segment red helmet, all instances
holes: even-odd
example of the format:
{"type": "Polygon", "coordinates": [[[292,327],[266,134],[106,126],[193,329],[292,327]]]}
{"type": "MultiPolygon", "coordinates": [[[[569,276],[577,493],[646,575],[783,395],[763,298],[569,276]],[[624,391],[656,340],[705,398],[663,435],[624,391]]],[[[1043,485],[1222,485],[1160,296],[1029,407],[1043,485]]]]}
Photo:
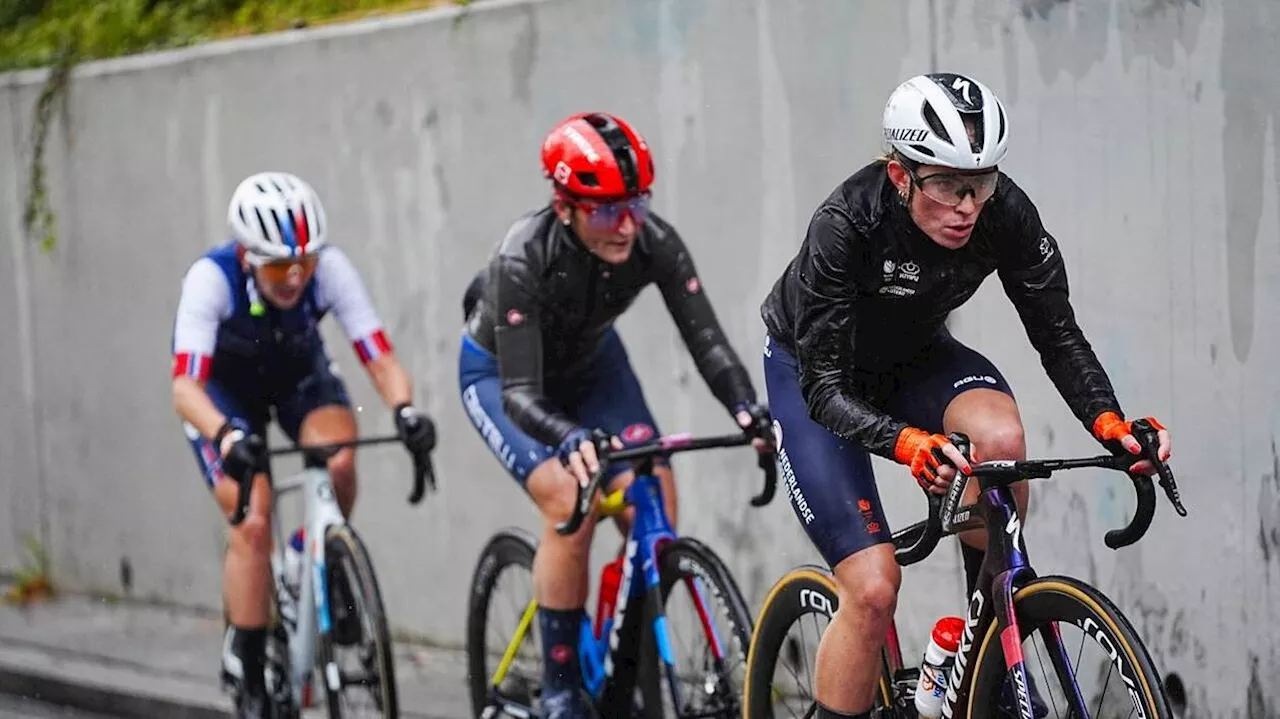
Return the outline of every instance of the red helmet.
{"type": "Polygon", "coordinates": [[[635,195],[647,191],[654,178],[654,165],[648,145],[625,121],[611,114],[593,112],[575,114],[557,124],[543,141],[541,154],[545,175],[554,181],[558,189],[573,196],[587,198],[614,198],[635,195]]]}

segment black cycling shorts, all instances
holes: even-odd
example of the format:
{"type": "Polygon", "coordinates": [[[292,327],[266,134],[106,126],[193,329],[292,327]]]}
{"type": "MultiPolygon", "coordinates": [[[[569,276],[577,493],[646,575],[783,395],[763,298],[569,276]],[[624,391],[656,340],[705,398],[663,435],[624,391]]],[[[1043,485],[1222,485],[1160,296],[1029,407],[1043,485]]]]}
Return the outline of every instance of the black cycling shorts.
{"type": "MultiPolygon", "coordinates": [[[[891,542],[891,532],[880,502],[870,455],[861,445],[841,439],[810,418],[799,385],[797,359],[766,336],[763,364],[768,403],[779,439],[778,460],[791,506],[809,537],[831,568],[855,552],[877,544],[891,542]]],[[[948,335],[940,335],[913,360],[886,373],[857,373],[853,382],[865,391],[869,400],[893,416],[932,433],[942,433],[944,410],[955,397],[969,389],[988,388],[1014,395],[1001,373],[987,358],[948,335]]],[[[900,481],[915,483],[905,469],[900,481]]]]}

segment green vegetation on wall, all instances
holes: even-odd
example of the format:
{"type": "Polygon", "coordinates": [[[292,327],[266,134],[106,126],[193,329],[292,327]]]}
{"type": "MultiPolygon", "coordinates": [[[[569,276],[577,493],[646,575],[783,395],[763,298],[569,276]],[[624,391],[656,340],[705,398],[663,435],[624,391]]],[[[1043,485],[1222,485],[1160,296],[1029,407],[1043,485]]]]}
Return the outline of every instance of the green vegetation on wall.
{"type": "Polygon", "coordinates": [[[307,25],[346,21],[371,14],[399,12],[448,4],[469,4],[463,0],[3,0],[0,4],[0,71],[52,65],[67,46],[67,38],[77,37],[75,53],[81,61],[184,46],[218,38],[280,30],[307,25]]]}
{"type": "Polygon", "coordinates": [[[71,70],[80,62],[190,45],[214,39],[344,21],[375,14],[402,12],[447,4],[468,5],[471,0],[0,0],[0,71],[42,67],[51,69],[35,107],[30,143],[32,154],[23,223],[29,238],[38,239],[42,251],[49,252],[56,246],[56,220],[48,200],[44,157],[48,134],[57,110],[67,113],[67,95],[71,70]]]}

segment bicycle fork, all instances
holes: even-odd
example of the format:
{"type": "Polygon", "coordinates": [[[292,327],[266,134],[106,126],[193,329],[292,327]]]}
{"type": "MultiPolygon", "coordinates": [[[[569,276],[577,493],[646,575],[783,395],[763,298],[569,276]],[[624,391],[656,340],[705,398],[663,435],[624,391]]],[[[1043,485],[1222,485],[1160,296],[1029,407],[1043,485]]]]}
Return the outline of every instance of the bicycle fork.
{"type": "MultiPolygon", "coordinates": [[[[980,571],[977,587],[990,587],[994,618],[1006,666],[1006,682],[1012,682],[1014,698],[1019,717],[1033,719],[1029,676],[1022,647],[1022,634],[1016,614],[1014,595],[1017,589],[1037,577],[1027,558],[1022,522],[1017,513],[1011,492],[1007,488],[997,487],[983,490],[997,494],[988,502],[980,502],[977,507],[988,527],[1003,527],[998,541],[988,548],[988,554],[980,571]],[[994,568],[999,568],[999,573],[993,575],[994,568]]],[[[1057,622],[1051,622],[1041,632],[1059,683],[1064,692],[1069,692],[1066,699],[1078,716],[1087,716],[1085,705],[1070,665],[1057,622]]],[[[972,627],[985,628],[986,624],[981,621],[983,592],[977,589],[969,604],[965,639],[972,641],[972,627]]],[[[958,657],[956,669],[952,674],[948,700],[960,691],[965,672],[963,660],[958,657]]],[[[960,654],[976,654],[970,646],[967,653],[963,641],[960,654]]],[[[977,669],[969,666],[970,673],[977,669]]],[[[995,531],[988,536],[998,536],[995,531]]]]}

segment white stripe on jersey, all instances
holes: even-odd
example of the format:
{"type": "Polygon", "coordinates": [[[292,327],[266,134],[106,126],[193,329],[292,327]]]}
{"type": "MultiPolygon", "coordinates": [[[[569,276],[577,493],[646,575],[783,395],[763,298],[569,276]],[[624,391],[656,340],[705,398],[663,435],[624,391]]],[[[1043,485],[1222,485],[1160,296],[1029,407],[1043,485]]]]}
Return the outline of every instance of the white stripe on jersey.
{"type": "Polygon", "coordinates": [[[210,356],[214,354],[217,332],[221,321],[228,318],[231,313],[231,294],[226,277],[217,264],[209,257],[202,257],[190,267],[184,278],[174,326],[174,355],[188,353],[198,356],[210,356]]]}
{"type": "Polygon", "coordinates": [[[336,246],[328,245],[319,252],[320,259],[313,280],[317,285],[316,290],[318,302],[321,308],[332,309],[350,342],[355,342],[367,338],[383,327],[367,293],[366,288],[350,259],[336,246]]]}

